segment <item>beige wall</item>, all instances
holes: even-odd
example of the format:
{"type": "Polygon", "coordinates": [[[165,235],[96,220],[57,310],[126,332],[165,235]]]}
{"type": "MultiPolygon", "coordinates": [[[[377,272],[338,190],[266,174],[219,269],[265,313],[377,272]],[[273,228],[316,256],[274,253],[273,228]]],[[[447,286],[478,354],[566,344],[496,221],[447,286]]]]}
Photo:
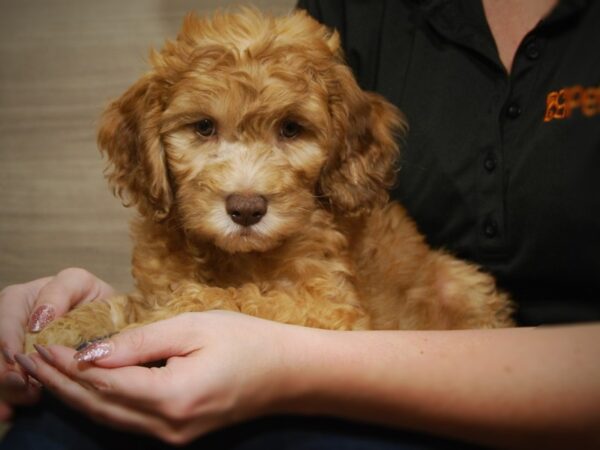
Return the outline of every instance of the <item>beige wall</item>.
{"type": "MultiPolygon", "coordinates": [[[[110,192],[102,176],[103,163],[95,144],[95,132],[100,112],[109,100],[117,96],[145,70],[149,47],[160,46],[164,39],[175,35],[185,12],[192,10],[204,12],[233,3],[228,1],[186,0],[11,0],[3,0],[0,17],[0,287],[47,275],[69,266],[81,266],[89,269],[120,289],[128,289],[131,283],[129,265],[130,247],[127,228],[128,212],[110,192]]],[[[289,12],[296,0],[253,1],[257,7],[279,13],[289,12]]]]}

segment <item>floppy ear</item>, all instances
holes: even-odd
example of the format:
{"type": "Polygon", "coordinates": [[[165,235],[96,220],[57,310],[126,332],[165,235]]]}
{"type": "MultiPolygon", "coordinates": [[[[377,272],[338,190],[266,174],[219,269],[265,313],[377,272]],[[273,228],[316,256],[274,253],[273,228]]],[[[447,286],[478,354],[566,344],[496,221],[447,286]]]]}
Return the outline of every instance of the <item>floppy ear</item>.
{"type": "Polygon", "coordinates": [[[388,199],[388,190],[393,186],[399,154],[398,139],[405,134],[407,127],[403,116],[399,110],[378,94],[362,91],[347,66],[339,64],[335,69],[335,74],[329,88],[329,106],[334,128],[334,149],[322,172],[320,183],[320,194],[326,197],[331,209],[336,213],[349,216],[355,216],[369,213],[373,208],[385,204],[388,199]]]}
{"type": "Polygon", "coordinates": [[[139,80],[118,99],[109,105],[102,117],[98,137],[98,144],[102,152],[108,156],[109,164],[106,170],[106,174],[115,194],[119,196],[127,206],[137,205],[143,215],[152,217],[156,220],[162,220],[169,214],[172,198],[165,161],[165,157],[159,134],[161,107],[158,92],[158,87],[154,86],[152,78],[148,75],[139,80]]]}

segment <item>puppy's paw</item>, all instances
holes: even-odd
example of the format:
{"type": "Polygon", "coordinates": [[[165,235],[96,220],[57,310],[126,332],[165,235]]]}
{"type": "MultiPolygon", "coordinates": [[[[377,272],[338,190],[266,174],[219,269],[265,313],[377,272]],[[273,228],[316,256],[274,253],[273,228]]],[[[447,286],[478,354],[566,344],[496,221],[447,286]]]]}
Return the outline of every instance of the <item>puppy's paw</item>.
{"type": "Polygon", "coordinates": [[[28,353],[35,351],[34,344],[45,346],[50,345],[61,345],[76,349],[80,345],[88,340],[75,330],[65,330],[58,327],[52,329],[44,330],[37,334],[29,333],[27,334],[25,340],[25,352],[28,353]]]}
{"type": "Polygon", "coordinates": [[[53,321],[38,333],[27,333],[25,341],[25,350],[27,353],[35,351],[34,344],[46,346],[49,345],[61,345],[76,349],[99,336],[107,336],[107,330],[103,330],[92,327],[86,327],[77,321],[67,316],[53,321]]]}
{"type": "Polygon", "coordinates": [[[109,333],[109,334],[102,336],[95,337],[91,339],[85,341],[79,344],[75,349],[78,351],[80,351],[84,349],[93,343],[107,339],[116,334],[117,333],[109,333]]]}

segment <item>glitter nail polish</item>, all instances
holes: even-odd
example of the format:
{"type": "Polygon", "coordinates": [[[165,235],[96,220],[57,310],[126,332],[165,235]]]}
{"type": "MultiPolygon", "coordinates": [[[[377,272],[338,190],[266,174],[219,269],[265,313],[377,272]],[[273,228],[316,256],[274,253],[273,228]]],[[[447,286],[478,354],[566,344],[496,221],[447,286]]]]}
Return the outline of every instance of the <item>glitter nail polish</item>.
{"type": "Polygon", "coordinates": [[[90,362],[98,360],[103,358],[109,355],[112,351],[112,347],[110,343],[106,341],[100,341],[91,344],[75,354],[73,358],[80,362],[90,362]]]}
{"type": "Polygon", "coordinates": [[[29,332],[39,332],[55,318],[55,308],[51,305],[45,304],[39,306],[32,314],[29,321],[29,332]]]}

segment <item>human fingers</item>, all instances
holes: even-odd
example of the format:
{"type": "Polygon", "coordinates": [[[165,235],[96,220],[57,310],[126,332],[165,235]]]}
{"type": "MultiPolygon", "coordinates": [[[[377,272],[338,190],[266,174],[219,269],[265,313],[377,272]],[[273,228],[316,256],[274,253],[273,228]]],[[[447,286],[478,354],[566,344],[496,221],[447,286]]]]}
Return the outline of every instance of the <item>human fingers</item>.
{"type": "Polygon", "coordinates": [[[40,398],[40,391],[38,383],[30,381],[27,377],[16,371],[10,371],[1,376],[0,377],[0,402],[7,406],[1,410],[5,411],[8,409],[12,409],[12,406],[19,405],[23,406],[35,403],[40,398]]]}
{"type": "Polygon", "coordinates": [[[20,368],[14,361],[15,352],[22,351],[27,320],[36,297],[45,284],[49,282],[52,277],[45,277],[23,284],[10,286],[0,291],[0,411],[0,416],[5,420],[12,415],[14,405],[29,405],[35,403],[40,397],[39,385],[30,381],[20,368]]]}
{"type": "Polygon", "coordinates": [[[169,383],[170,369],[162,367],[127,366],[115,368],[106,368],[98,367],[91,363],[77,361],[74,357],[75,351],[69,348],[60,346],[50,346],[46,347],[35,345],[36,349],[46,364],[51,365],[73,380],[93,391],[119,402],[131,402],[142,403],[150,407],[160,402],[168,400],[165,388],[169,383]]]}
{"type": "Polygon", "coordinates": [[[107,297],[113,294],[113,288],[103,281],[84,269],[78,268],[69,268],[60,272],[40,289],[32,307],[32,312],[28,319],[28,330],[35,333],[40,331],[49,323],[57,317],[62,316],[76,305],[107,297]]]}
{"type": "Polygon", "coordinates": [[[197,340],[197,321],[202,313],[186,313],[167,319],[123,331],[107,339],[93,343],[75,354],[74,358],[80,362],[92,362],[101,367],[120,367],[152,362],[167,359],[174,356],[183,356],[201,347],[197,340]]]}
{"type": "Polygon", "coordinates": [[[238,420],[255,416],[269,410],[272,394],[264,391],[276,390],[279,383],[273,374],[286,372],[277,368],[280,357],[246,336],[273,323],[233,313],[190,313],[123,332],[78,353],[62,346],[37,347],[38,352],[56,369],[106,400],[124,405],[135,405],[136,409],[160,418],[169,425],[177,438],[187,439],[238,420]],[[166,367],[132,367],[128,365],[168,358],[166,367]],[[73,357],[77,355],[86,357],[80,363],[73,357]]]}
{"type": "MultiPolygon", "coordinates": [[[[189,379],[193,379],[191,384],[198,385],[198,391],[203,391],[204,387],[195,374],[198,363],[197,358],[193,358],[201,347],[198,337],[194,335],[194,330],[200,327],[201,313],[183,315],[124,331],[106,340],[97,342],[77,353],[71,349],[62,346],[36,347],[37,351],[45,360],[70,378],[116,402],[134,404],[140,408],[170,420],[187,410],[192,396],[189,379]],[[160,367],[142,367],[135,364],[157,361],[167,359],[167,365],[160,367]]],[[[199,392],[198,397],[202,396],[204,392],[199,392]]]]}
{"type": "Polygon", "coordinates": [[[54,277],[41,278],[24,284],[9,286],[0,292],[0,398],[4,401],[13,404],[28,404],[38,399],[39,393],[37,387],[29,382],[19,366],[14,364],[14,353],[22,351],[26,330],[38,331],[55,317],[63,314],[75,304],[82,301],[88,301],[108,295],[112,292],[112,288],[88,272],[81,269],[66,269],[54,277]],[[16,381],[25,379],[25,387],[16,381]]]}
{"type": "MultiPolygon", "coordinates": [[[[92,389],[85,385],[70,379],[68,375],[62,372],[52,365],[47,363],[40,355],[33,354],[28,356],[17,355],[17,360],[26,367],[28,374],[38,380],[54,394],[73,407],[83,412],[96,421],[129,431],[134,431],[155,436],[173,444],[179,444],[187,442],[199,432],[183,425],[178,421],[169,421],[157,415],[149,413],[137,407],[136,403],[121,403],[115,402],[109,397],[105,396],[103,392],[92,389]]],[[[110,371],[110,369],[97,369],[99,370],[110,371]]]]}
{"type": "Polygon", "coordinates": [[[163,403],[169,389],[162,389],[170,384],[171,366],[175,357],[188,355],[200,347],[193,333],[196,314],[183,314],[175,317],[124,331],[108,339],[93,343],[78,352],[61,346],[37,347],[38,352],[45,357],[46,361],[70,377],[90,387],[118,399],[134,400],[152,406],[163,403]],[[144,367],[137,365],[170,359],[169,363],[162,367],[144,367]]]}
{"type": "Polygon", "coordinates": [[[14,353],[22,351],[27,323],[35,301],[40,291],[53,277],[45,277],[27,283],[9,286],[3,289],[0,293],[0,375],[6,371],[14,362],[13,357],[14,353]]]}

